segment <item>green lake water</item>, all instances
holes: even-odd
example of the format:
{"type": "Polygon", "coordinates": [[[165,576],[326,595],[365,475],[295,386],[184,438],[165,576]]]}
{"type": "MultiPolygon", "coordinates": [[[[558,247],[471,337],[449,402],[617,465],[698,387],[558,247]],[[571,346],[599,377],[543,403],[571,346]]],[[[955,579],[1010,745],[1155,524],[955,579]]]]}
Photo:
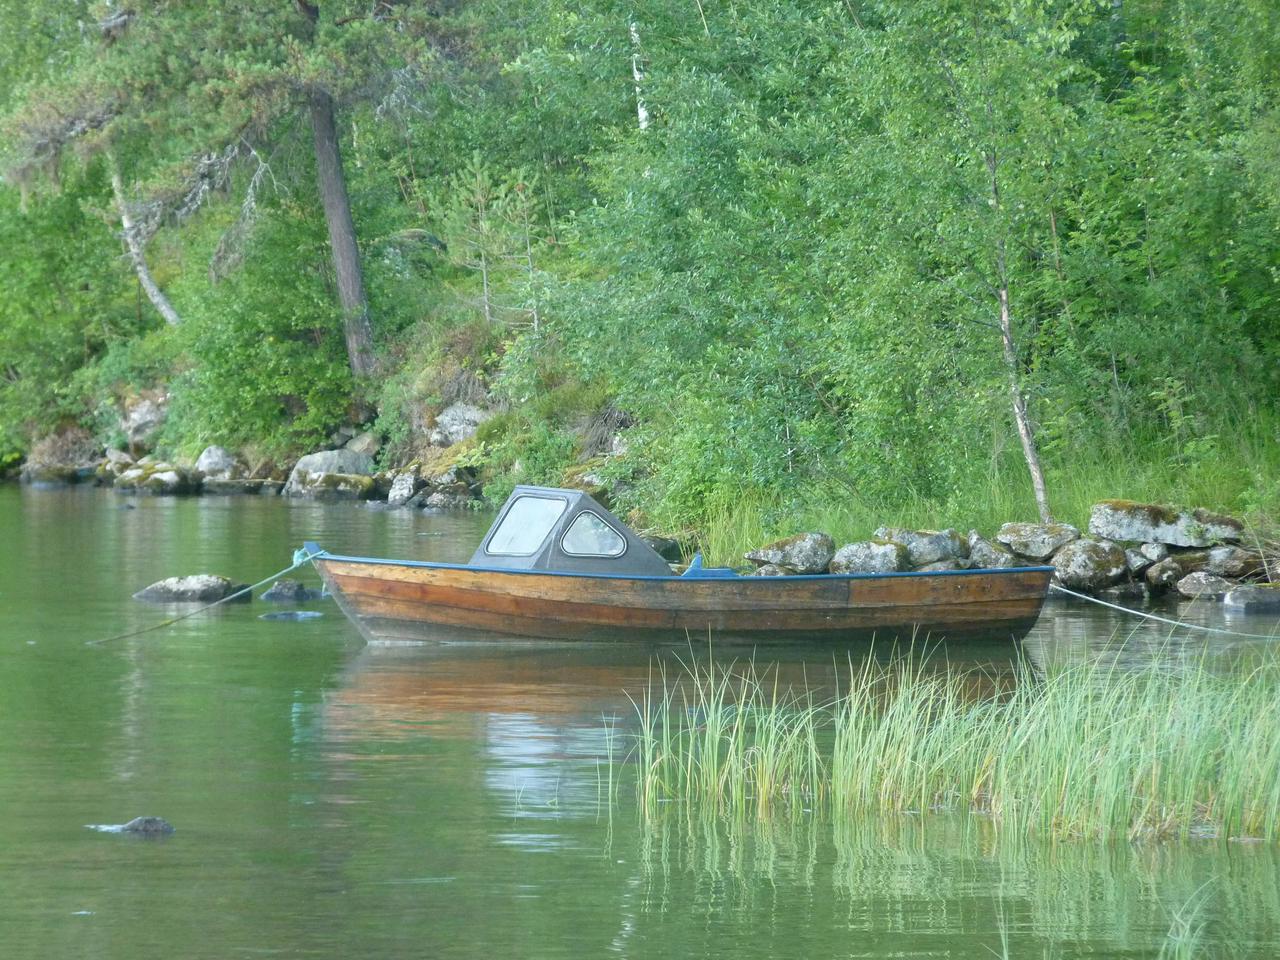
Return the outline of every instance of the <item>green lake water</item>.
{"type": "MultiPolygon", "coordinates": [[[[839,826],[812,820],[745,827],[698,819],[673,806],[655,823],[639,817],[625,770],[611,783],[609,754],[625,753],[637,697],[657,664],[682,651],[590,645],[366,646],[329,600],[308,606],[325,614],[307,622],[264,621],[269,604],[232,605],[132,639],[89,647],[86,641],[154,624],[168,612],[129,598],[149,582],[181,573],[218,572],[249,582],[284,567],[305,538],[344,553],[465,561],[489,519],[258,499],[127,499],[102,490],[35,491],[3,486],[0,490],[0,956],[6,960],[285,957],[434,958],[754,957],[1158,957],[1191,914],[1203,925],[1197,956],[1280,957],[1280,851],[1275,844],[1208,840],[1161,843],[1048,842],[999,834],[982,818],[938,814],[839,826]],[[85,828],[162,815],[178,828],[171,838],[151,842],[85,828]]],[[[1126,661],[1197,654],[1206,644],[1223,657],[1252,656],[1267,645],[1218,639],[1170,644],[1165,633],[1089,609],[1051,604],[1021,654],[1039,662],[1096,655],[1126,661]]],[[[831,682],[834,660],[865,653],[816,647],[757,654],[813,684],[831,682]]],[[[1008,676],[1016,650],[994,643],[948,654],[1008,676]]],[[[1248,632],[1268,632],[1263,619],[1226,620],[1203,605],[1179,615],[1248,632]]]]}

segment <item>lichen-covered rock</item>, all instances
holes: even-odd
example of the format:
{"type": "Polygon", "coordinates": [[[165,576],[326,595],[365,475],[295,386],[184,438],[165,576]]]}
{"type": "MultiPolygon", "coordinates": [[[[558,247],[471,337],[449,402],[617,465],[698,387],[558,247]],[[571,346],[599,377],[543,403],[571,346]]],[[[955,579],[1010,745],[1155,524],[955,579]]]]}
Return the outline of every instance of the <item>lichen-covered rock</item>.
{"type": "Polygon", "coordinates": [[[317,452],[304,456],[295,465],[282,491],[285,496],[324,499],[365,499],[373,491],[373,463],[368,455],[344,449],[317,452]]]}
{"type": "Polygon", "coordinates": [[[1146,542],[1139,545],[1138,550],[1142,556],[1153,563],[1157,563],[1166,558],[1171,554],[1167,545],[1155,542],[1146,542]]]}
{"type": "Polygon", "coordinates": [[[123,833],[151,837],[172,835],[176,829],[167,821],[160,817],[144,816],[135,818],[127,823],[123,824],[119,832],[123,833]]]}
{"type": "Polygon", "coordinates": [[[769,563],[765,563],[754,571],[751,575],[765,577],[790,576],[796,575],[799,572],[783,564],[769,563]]]}
{"type": "Polygon", "coordinates": [[[1130,573],[1134,575],[1140,574],[1153,564],[1154,561],[1145,556],[1139,549],[1130,548],[1125,550],[1126,564],[1130,573]]]}
{"type": "Polygon", "coordinates": [[[322,599],[321,591],[311,589],[296,580],[288,579],[279,579],[269,589],[260,595],[260,600],[279,603],[301,603],[322,599]]]}
{"type": "Polygon", "coordinates": [[[970,567],[976,569],[997,569],[1017,566],[1018,562],[1016,557],[1006,548],[984,538],[975,530],[968,533],[968,546],[970,567]]]}
{"type": "Polygon", "coordinates": [[[1202,570],[1208,573],[1230,578],[1238,579],[1252,576],[1262,571],[1264,567],[1261,555],[1254,551],[1232,545],[1224,545],[1209,549],[1202,570]]]}
{"type": "Polygon", "coordinates": [[[1207,547],[1215,544],[1238,541],[1243,533],[1243,525],[1239,520],[1200,509],[1189,511],[1158,504],[1146,504],[1120,500],[1098,502],[1092,507],[1088,528],[1090,533],[1096,537],[1118,540],[1153,542],[1186,547],[1207,547]]]}
{"type": "Polygon", "coordinates": [[[205,478],[202,484],[203,492],[207,495],[260,495],[271,496],[278,495],[284,485],[283,481],[263,478],[225,479],[205,478]]]}
{"type": "MultiPolygon", "coordinates": [[[[134,599],[163,603],[195,602],[210,603],[225,599],[231,595],[246,589],[247,585],[235,583],[227,577],[206,574],[167,578],[152,584],[134,594],[134,599]]],[[[247,602],[251,595],[247,592],[235,599],[240,602],[247,602]]]]}
{"type": "Polygon", "coordinates": [[[119,493],[143,493],[155,495],[181,495],[195,492],[198,486],[194,477],[186,470],[169,463],[143,460],[124,471],[116,478],[114,488],[119,493]]]}
{"type": "Polygon", "coordinates": [[[929,573],[947,572],[958,570],[969,569],[970,561],[965,558],[946,558],[915,567],[916,572],[929,573]]]}
{"type": "Polygon", "coordinates": [[[388,504],[392,506],[405,506],[425,484],[418,474],[416,466],[393,475],[387,499],[388,504]]]}
{"type": "Polygon", "coordinates": [[[829,571],[834,574],[898,572],[909,569],[910,563],[909,553],[905,545],[891,541],[878,541],[874,540],[851,543],[841,547],[835,553],[829,565],[829,571]]]}
{"type": "Polygon", "coordinates": [[[1050,558],[1059,550],[1080,537],[1080,531],[1072,525],[1059,523],[1043,524],[1014,522],[1004,524],[995,536],[995,540],[1009,548],[1014,554],[1028,559],[1044,561],[1050,558]]]}
{"type": "Polygon", "coordinates": [[[381,447],[381,442],[376,433],[372,431],[366,431],[356,435],[345,443],[344,448],[353,452],[367,456],[371,458],[376,456],[381,447]]]}
{"type": "Polygon", "coordinates": [[[436,491],[430,494],[423,503],[423,509],[445,510],[469,508],[478,502],[467,492],[436,491]]]}
{"type": "Polygon", "coordinates": [[[1144,579],[1153,592],[1160,593],[1170,587],[1187,574],[1173,557],[1168,557],[1155,563],[1144,572],[1144,579]]]}
{"type": "Polygon", "coordinates": [[[1194,599],[1221,600],[1235,585],[1225,578],[1201,571],[1187,575],[1176,582],[1175,589],[1183,597],[1194,599]]]}
{"type": "Polygon", "coordinates": [[[771,543],[745,554],[745,559],[760,566],[771,564],[784,566],[803,574],[825,573],[835,554],[835,545],[833,539],[825,533],[808,532],[800,534],[771,543]]]}
{"type": "Polygon", "coordinates": [[[1280,613],[1280,584],[1259,585],[1251,584],[1234,586],[1225,595],[1223,600],[1225,609],[1233,613],[1258,614],[1265,613],[1280,613]]]}
{"type": "Polygon", "coordinates": [[[223,480],[234,479],[243,476],[244,471],[242,466],[230,452],[221,446],[212,445],[205,448],[196,460],[195,469],[207,479],[223,480]]]}
{"type": "Polygon", "coordinates": [[[1086,592],[1094,592],[1116,584],[1126,576],[1127,568],[1124,550],[1112,541],[1080,538],[1063,545],[1053,556],[1052,564],[1055,569],[1055,578],[1065,587],[1086,592]]]}
{"type": "Polygon", "coordinates": [[[435,426],[429,435],[429,442],[437,446],[449,446],[472,438],[478,430],[479,425],[493,416],[492,412],[473,405],[459,402],[446,407],[436,418],[435,426]]]}
{"type": "Polygon", "coordinates": [[[942,560],[964,557],[968,555],[969,550],[967,541],[954,528],[940,531],[924,530],[912,530],[901,528],[881,527],[874,532],[874,539],[900,543],[907,547],[911,565],[916,567],[942,560]]]}

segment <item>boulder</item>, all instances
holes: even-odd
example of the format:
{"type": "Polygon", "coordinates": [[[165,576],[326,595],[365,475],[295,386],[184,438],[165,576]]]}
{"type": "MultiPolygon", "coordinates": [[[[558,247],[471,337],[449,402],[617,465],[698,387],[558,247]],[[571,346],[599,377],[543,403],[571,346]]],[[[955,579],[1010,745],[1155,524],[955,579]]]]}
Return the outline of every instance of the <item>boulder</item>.
{"type": "MultiPolygon", "coordinates": [[[[203,574],[168,578],[152,584],[134,594],[134,599],[162,603],[195,602],[210,603],[224,599],[247,588],[246,584],[238,584],[223,576],[203,574]]],[[[246,592],[235,600],[248,603],[250,594],[246,592]]]]}
{"type": "Polygon", "coordinates": [[[1116,584],[1127,575],[1127,567],[1124,549],[1111,541],[1088,538],[1080,538],[1067,543],[1054,554],[1052,563],[1057,581],[1067,588],[1091,593],[1116,584]]]}
{"type": "Polygon", "coordinates": [[[1186,573],[1174,558],[1168,557],[1155,563],[1144,572],[1144,579],[1153,592],[1162,592],[1184,577],[1186,573]]]}
{"type": "Polygon", "coordinates": [[[127,469],[116,478],[114,486],[117,492],[126,493],[143,493],[157,495],[179,495],[195,492],[198,486],[194,477],[184,469],[162,461],[140,461],[127,469]]]}
{"type": "Polygon", "coordinates": [[[117,467],[123,467],[131,465],[135,462],[135,458],[126,452],[115,448],[107,447],[104,453],[105,460],[110,464],[117,467]]]}
{"type": "Polygon", "coordinates": [[[127,400],[120,420],[120,427],[132,449],[144,449],[148,447],[164,423],[167,414],[168,398],[165,394],[152,393],[127,400]]]}
{"type": "Polygon", "coordinates": [[[169,822],[160,817],[144,816],[135,818],[122,826],[120,832],[130,834],[153,837],[173,834],[176,830],[169,822]]]}
{"type": "Polygon", "coordinates": [[[1092,507],[1088,528],[1095,537],[1119,540],[1151,542],[1188,547],[1205,547],[1239,540],[1245,530],[1239,520],[1200,509],[1189,511],[1163,505],[1138,503],[1130,501],[1111,500],[1097,503],[1092,507]]]}
{"type": "Polygon", "coordinates": [[[1156,563],[1168,557],[1170,553],[1169,548],[1165,544],[1154,542],[1147,542],[1140,545],[1138,548],[1139,553],[1145,558],[1153,563],[1156,563]]]}
{"type": "Polygon", "coordinates": [[[441,510],[468,508],[479,502],[472,498],[470,492],[455,492],[437,491],[430,494],[423,503],[423,508],[441,510]]]}
{"type": "Polygon", "coordinates": [[[1120,600],[1138,600],[1143,599],[1148,595],[1144,585],[1141,581],[1125,581],[1116,585],[1099,590],[1096,595],[1100,598],[1113,601],[1120,600]]]}
{"type": "Polygon", "coordinates": [[[51,489],[77,483],[79,479],[79,472],[77,467],[69,465],[56,465],[33,463],[25,463],[19,474],[20,482],[38,489],[51,489]]]}
{"type": "Polygon", "coordinates": [[[344,449],[370,457],[375,457],[381,448],[381,442],[376,433],[372,431],[365,431],[354,436],[344,444],[344,449]]]}
{"type": "Polygon", "coordinates": [[[323,592],[308,588],[296,580],[288,579],[282,579],[273,583],[271,587],[260,595],[260,600],[279,603],[302,603],[322,599],[323,592]]]}
{"type": "Polygon", "coordinates": [[[295,465],[282,491],[285,496],[325,499],[366,499],[373,490],[373,462],[368,455],[344,449],[317,452],[304,456],[295,465]]]}
{"type": "Polygon", "coordinates": [[[771,543],[745,554],[746,559],[760,566],[771,564],[785,566],[798,573],[807,574],[825,573],[835,554],[835,547],[833,539],[824,533],[809,533],[800,534],[771,543]]]}
{"type": "Polygon", "coordinates": [[[1041,524],[1016,522],[1003,524],[994,539],[1009,548],[1013,553],[1029,559],[1041,561],[1046,560],[1053,556],[1057,551],[1080,537],[1080,531],[1072,525],[1059,523],[1041,524]]]}
{"type": "Polygon", "coordinates": [[[996,569],[1017,566],[1018,562],[1015,556],[1005,547],[994,543],[984,538],[976,531],[970,531],[968,538],[969,559],[971,568],[980,569],[996,569]]]}
{"type": "Polygon", "coordinates": [[[765,563],[754,571],[751,575],[765,577],[788,576],[796,575],[799,572],[785,565],[773,563],[765,563]]]}
{"type": "Polygon", "coordinates": [[[834,574],[865,573],[883,573],[907,570],[910,564],[909,553],[905,545],[891,541],[877,541],[873,540],[847,544],[836,551],[829,565],[829,571],[834,574]]]}
{"type": "Polygon", "coordinates": [[[953,528],[940,531],[924,530],[911,530],[900,528],[881,527],[874,532],[874,539],[898,542],[907,547],[911,565],[917,567],[943,560],[953,559],[968,556],[968,542],[953,528]]]}
{"type": "Polygon", "coordinates": [[[1146,556],[1138,549],[1129,548],[1125,550],[1126,564],[1130,573],[1135,575],[1140,574],[1153,564],[1154,561],[1146,556]]]}
{"type": "Polygon", "coordinates": [[[1265,570],[1263,560],[1259,553],[1233,545],[1224,545],[1209,549],[1202,570],[1210,574],[1237,579],[1253,576],[1265,570]]]}
{"type": "Polygon", "coordinates": [[[435,426],[429,435],[429,443],[438,446],[449,446],[471,438],[475,435],[480,424],[494,416],[491,412],[470,404],[458,402],[446,407],[436,418],[435,426]]]}
{"type": "Polygon", "coordinates": [[[231,453],[221,446],[212,445],[205,448],[198,457],[195,464],[195,470],[200,473],[207,479],[224,480],[235,479],[241,477],[244,471],[241,465],[231,453]]]}
{"type": "Polygon", "coordinates": [[[416,466],[406,470],[395,474],[392,478],[387,500],[390,506],[405,506],[425,484],[419,476],[416,466]]]}
{"type": "Polygon", "coordinates": [[[1235,585],[1222,577],[1201,571],[1189,574],[1176,582],[1175,589],[1183,597],[1195,599],[1221,600],[1235,585]]]}
{"type": "Polygon", "coordinates": [[[214,495],[234,495],[253,494],[273,496],[279,494],[284,484],[284,481],[259,478],[221,480],[212,478],[205,478],[202,487],[205,494],[214,495]]]}
{"type": "Polygon", "coordinates": [[[932,573],[969,569],[970,563],[968,559],[962,558],[949,558],[931,562],[914,568],[917,572],[932,573]]]}
{"type": "Polygon", "coordinates": [[[1260,585],[1251,584],[1234,586],[1225,594],[1223,602],[1226,610],[1233,613],[1255,614],[1264,613],[1280,613],[1280,584],[1260,585]]]}

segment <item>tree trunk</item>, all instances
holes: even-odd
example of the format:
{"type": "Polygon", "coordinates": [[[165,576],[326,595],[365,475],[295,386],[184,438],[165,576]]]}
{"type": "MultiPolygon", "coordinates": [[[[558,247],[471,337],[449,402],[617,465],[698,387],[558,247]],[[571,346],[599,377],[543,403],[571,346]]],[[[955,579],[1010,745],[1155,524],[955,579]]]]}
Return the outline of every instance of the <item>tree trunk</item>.
{"type": "Polygon", "coordinates": [[[632,62],[632,69],[637,111],[638,124],[639,130],[646,130],[650,122],[649,113],[642,89],[644,78],[639,30],[635,22],[631,21],[628,25],[629,33],[633,49],[632,62]]]}
{"type": "Polygon", "coordinates": [[[325,90],[315,89],[310,93],[310,107],[314,137],[318,185],[326,217],[340,303],[343,311],[344,334],[351,371],[357,376],[368,376],[376,371],[372,332],[358,249],[335,125],[333,100],[325,90]]]}
{"type": "Polygon", "coordinates": [[[1013,336],[1005,267],[1005,252],[1002,241],[998,249],[997,261],[999,273],[998,297],[1004,361],[1006,366],[1014,415],[1025,459],[1030,473],[1039,515],[1042,523],[1052,523],[1054,519],[1049,505],[1044,475],[1039,459],[1033,428],[1028,415],[1025,396],[1021,387],[1016,346],[1013,336]]]}
{"type": "Polygon", "coordinates": [[[146,262],[143,238],[139,234],[138,226],[130,214],[118,165],[114,154],[108,152],[107,157],[110,173],[110,180],[122,228],[123,238],[141,287],[166,322],[173,326],[179,326],[182,320],[169,300],[153,279],[146,262]]]}

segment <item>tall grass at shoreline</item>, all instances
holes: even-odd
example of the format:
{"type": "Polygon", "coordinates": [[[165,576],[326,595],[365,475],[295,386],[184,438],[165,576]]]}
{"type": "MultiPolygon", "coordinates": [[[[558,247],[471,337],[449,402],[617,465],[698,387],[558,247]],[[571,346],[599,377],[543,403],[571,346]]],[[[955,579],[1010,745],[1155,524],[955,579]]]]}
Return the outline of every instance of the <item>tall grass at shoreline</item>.
{"type": "Polygon", "coordinates": [[[846,688],[821,702],[811,692],[782,689],[771,672],[749,664],[726,668],[689,663],[673,684],[665,677],[639,701],[636,753],[640,807],[651,814],[659,803],[675,801],[716,815],[760,819],[809,813],[839,819],[968,810],[989,817],[998,831],[1059,837],[1142,838],[1203,836],[1280,839],[1280,718],[1275,707],[1280,675],[1272,664],[1244,674],[1220,674],[1201,665],[1175,670],[1158,664],[1133,672],[1088,665],[1067,667],[1044,679],[1031,676],[1029,669],[1009,690],[974,671],[938,672],[908,657],[884,665],[872,660],[849,668],[846,688]]]}

